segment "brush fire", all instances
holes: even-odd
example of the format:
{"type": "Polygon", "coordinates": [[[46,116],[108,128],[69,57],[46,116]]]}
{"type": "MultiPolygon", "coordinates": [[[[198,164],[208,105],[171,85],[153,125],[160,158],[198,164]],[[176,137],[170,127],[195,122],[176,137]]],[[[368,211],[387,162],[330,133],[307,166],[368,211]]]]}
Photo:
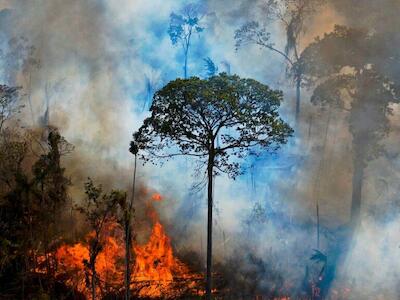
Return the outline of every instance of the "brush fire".
{"type": "MultiPolygon", "coordinates": [[[[152,223],[151,233],[146,244],[133,246],[134,260],[131,269],[132,274],[130,287],[136,297],[142,299],[174,299],[204,294],[203,282],[205,277],[201,274],[194,272],[174,255],[170,237],[166,233],[152,204],[147,205],[148,215],[152,223]]],[[[102,248],[97,257],[95,265],[97,286],[96,287],[97,294],[102,298],[108,295],[120,295],[124,280],[124,269],[123,262],[125,253],[122,227],[114,220],[110,220],[105,224],[102,234],[102,248]]],[[[90,282],[93,275],[87,266],[90,258],[89,245],[95,233],[89,232],[82,242],[71,245],[64,244],[55,251],[55,261],[57,265],[56,277],[63,278],[66,284],[74,290],[83,295],[89,300],[91,297],[90,282]]],[[[151,196],[151,201],[158,202],[164,199],[160,194],[156,193],[151,196]]]]}

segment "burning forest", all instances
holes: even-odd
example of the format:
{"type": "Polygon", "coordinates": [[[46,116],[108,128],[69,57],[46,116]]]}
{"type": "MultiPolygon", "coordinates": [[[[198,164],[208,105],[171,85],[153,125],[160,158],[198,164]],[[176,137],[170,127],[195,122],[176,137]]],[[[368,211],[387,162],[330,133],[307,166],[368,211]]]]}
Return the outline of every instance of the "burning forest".
{"type": "Polygon", "coordinates": [[[400,261],[400,155],[400,57],[398,53],[400,1],[396,0],[243,0],[165,1],[3,0],[0,6],[0,299],[116,299],[161,300],[165,299],[318,300],[399,299],[400,261]]]}
{"type": "MultiPolygon", "coordinates": [[[[131,275],[130,288],[133,293],[133,297],[142,299],[159,298],[173,299],[180,298],[184,295],[191,296],[201,294],[203,289],[201,284],[202,276],[191,271],[188,266],[181,262],[174,254],[170,239],[151,204],[148,204],[149,216],[152,226],[148,241],[142,245],[137,244],[131,250],[134,255],[134,261],[131,266],[131,275]]],[[[96,260],[95,265],[97,276],[96,294],[103,298],[117,297],[121,292],[121,284],[124,280],[124,244],[123,231],[117,220],[110,218],[104,225],[101,234],[102,249],[96,260]]],[[[70,288],[87,298],[91,298],[91,292],[87,283],[92,275],[87,268],[90,257],[90,244],[96,232],[91,231],[84,237],[83,242],[70,245],[66,244],[60,246],[54,253],[57,264],[56,277],[69,278],[65,283],[70,288]]],[[[151,201],[160,201],[155,199],[161,199],[159,194],[153,194],[151,201]]]]}

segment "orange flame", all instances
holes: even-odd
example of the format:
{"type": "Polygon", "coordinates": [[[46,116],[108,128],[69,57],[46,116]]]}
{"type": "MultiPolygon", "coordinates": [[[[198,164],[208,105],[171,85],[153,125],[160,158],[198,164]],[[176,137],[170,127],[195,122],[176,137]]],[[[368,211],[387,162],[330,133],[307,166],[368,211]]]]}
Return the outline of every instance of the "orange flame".
{"type": "MultiPolygon", "coordinates": [[[[104,292],[115,291],[120,286],[120,282],[123,282],[123,270],[119,262],[123,260],[124,250],[121,235],[114,234],[112,237],[111,233],[121,232],[116,222],[111,222],[106,224],[105,231],[106,233],[102,241],[103,247],[102,251],[98,254],[95,265],[99,283],[97,289],[97,293],[104,292]],[[104,283],[107,283],[107,287],[104,287],[104,283]]],[[[89,248],[88,243],[95,233],[91,231],[86,238],[87,243],[79,243],[72,245],[64,245],[59,248],[56,253],[56,257],[58,262],[58,274],[70,275],[65,283],[78,291],[83,293],[89,297],[89,289],[88,276],[91,276],[90,272],[84,262],[89,260],[89,248]]]]}
{"type": "Polygon", "coordinates": [[[154,193],[152,196],[152,200],[155,201],[162,201],[163,199],[162,195],[161,195],[158,193],[154,193]]]}
{"type": "MultiPolygon", "coordinates": [[[[185,265],[174,256],[171,242],[158,218],[157,214],[153,207],[149,205],[149,215],[154,224],[148,242],[143,245],[136,245],[132,248],[135,255],[135,261],[132,267],[132,278],[131,289],[134,290],[140,285],[138,296],[145,298],[157,298],[166,293],[171,292],[175,279],[200,279],[203,277],[198,274],[191,274],[188,267],[185,265]]],[[[122,230],[117,222],[110,222],[105,228],[104,236],[102,241],[103,247],[96,260],[96,270],[98,277],[98,283],[97,292],[99,295],[109,291],[119,292],[123,289],[124,275],[124,254],[125,254],[122,230]]],[[[89,233],[86,239],[86,243],[79,243],[72,245],[64,245],[59,248],[56,253],[56,257],[58,262],[58,274],[70,275],[65,283],[90,298],[90,288],[88,283],[88,279],[91,275],[84,262],[89,260],[89,241],[94,233],[89,233]]],[[[154,201],[161,201],[163,197],[159,194],[153,194],[151,198],[154,201]]],[[[193,280],[188,285],[189,288],[195,288],[195,284],[193,280]]]]}
{"type": "Polygon", "coordinates": [[[157,221],[154,226],[148,243],[142,246],[137,246],[133,248],[136,255],[136,261],[133,274],[135,274],[135,279],[140,281],[145,280],[172,281],[175,275],[185,276],[189,271],[187,267],[174,257],[169,237],[166,235],[162,225],[157,221]]]}

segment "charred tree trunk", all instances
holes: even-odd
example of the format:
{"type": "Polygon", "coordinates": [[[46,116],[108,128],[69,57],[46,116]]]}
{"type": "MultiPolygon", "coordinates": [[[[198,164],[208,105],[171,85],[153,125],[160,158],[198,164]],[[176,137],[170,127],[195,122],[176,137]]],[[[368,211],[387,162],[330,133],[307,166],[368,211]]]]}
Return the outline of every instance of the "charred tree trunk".
{"type": "Polygon", "coordinates": [[[126,218],[124,226],[125,228],[125,299],[128,300],[130,299],[130,285],[131,275],[130,271],[131,259],[131,237],[130,222],[130,218],[126,218]]]}
{"type": "Polygon", "coordinates": [[[90,285],[91,283],[91,288],[92,300],[96,300],[96,286],[97,282],[96,263],[97,257],[100,252],[102,247],[99,241],[99,233],[101,229],[100,230],[96,230],[96,235],[94,239],[90,242],[89,257],[89,262],[87,262],[87,266],[88,266],[92,276],[91,275],[91,280],[90,285]]]}
{"type": "Polygon", "coordinates": [[[207,168],[208,182],[208,193],[207,197],[208,203],[208,208],[207,231],[207,259],[206,282],[206,299],[209,300],[211,299],[212,283],[212,223],[213,219],[212,215],[213,205],[213,178],[214,156],[215,156],[214,151],[214,146],[212,143],[210,151],[207,168]]]}
{"type": "Polygon", "coordinates": [[[352,181],[352,192],[351,215],[351,222],[353,225],[357,225],[360,219],[361,207],[362,188],[363,184],[364,172],[364,165],[361,159],[355,159],[354,164],[353,176],[352,181]]]}
{"type": "Polygon", "coordinates": [[[92,277],[91,286],[92,300],[96,300],[96,274],[95,261],[93,261],[92,263],[91,261],[91,266],[92,277]]]}

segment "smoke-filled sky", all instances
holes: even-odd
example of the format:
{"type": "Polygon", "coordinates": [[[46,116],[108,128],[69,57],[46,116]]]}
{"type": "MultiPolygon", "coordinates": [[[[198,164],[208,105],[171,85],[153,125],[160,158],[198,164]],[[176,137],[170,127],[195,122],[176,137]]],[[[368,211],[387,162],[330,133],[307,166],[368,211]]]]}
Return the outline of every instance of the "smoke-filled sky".
{"type": "MultiPolygon", "coordinates": [[[[68,162],[67,170],[77,190],[81,189],[82,180],[89,176],[98,178],[111,187],[126,187],[131,180],[132,157],[127,150],[131,136],[146,115],[150,103],[147,88],[149,84],[154,91],[173,79],[183,76],[183,57],[181,48],[172,45],[167,32],[171,12],[178,12],[188,2],[176,0],[16,0],[0,1],[0,15],[3,82],[23,86],[25,107],[23,115],[23,126],[39,126],[43,120],[48,102],[50,124],[59,128],[68,141],[75,145],[75,150],[68,162]],[[13,55],[17,49],[30,53],[34,62],[22,69],[22,59],[13,55]],[[9,71],[16,68],[15,63],[20,67],[15,77],[10,77],[9,71]]],[[[347,128],[345,115],[334,111],[331,115],[310,105],[310,92],[303,89],[302,112],[299,129],[305,134],[298,134],[278,153],[244,161],[244,166],[248,168],[247,174],[234,181],[220,176],[215,181],[216,221],[216,240],[226,233],[233,241],[256,205],[276,212],[283,211],[292,218],[307,222],[315,222],[315,201],[319,199],[322,226],[336,228],[348,222],[350,213],[351,189],[351,138],[347,128]]],[[[203,21],[205,29],[201,34],[194,34],[189,54],[189,76],[206,76],[203,59],[210,57],[221,70],[256,79],[274,88],[284,90],[285,99],[281,111],[283,118],[294,126],[294,88],[285,75],[286,66],[279,55],[256,46],[247,46],[235,51],[234,32],[248,20],[263,21],[262,0],[237,1],[211,0],[203,1],[208,13],[203,21]]],[[[170,202],[163,205],[165,218],[178,227],[196,231],[190,242],[198,247],[205,247],[206,202],[202,192],[190,193],[190,187],[197,179],[191,176],[194,163],[188,159],[168,163],[162,166],[141,166],[139,172],[141,181],[165,194],[170,202]]],[[[303,48],[317,36],[333,30],[335,24],[376,28],[381,31],[397,29],[393,13],[399,10],[399,0],[357,1],[326,1],[316,15],[308,19],[301,43],[303,48]],[[378,15],[370,16],[370,10],[379,11],[378,15]]],[[[395,113],[391,118],[394,131],[385,141],[391,159],[381,158],[373,162],[368,169],[364,192],[365,203],[376,205],[394,197],[398,192],[398,173],[400,165],[397,153],[399,118],[395,113]]],[[[271,40],[282,50],[286,40],[284,30],[276,23],[270,23],[271,40]]],[[[356,251],[367,245],[371,231],[367,229],[357,241],[356,251]]],[[[259,228],[258,237],[263,235],[276,238],[272,224],[269,228],[259,228]]],[[[269,246],[267,242],[255,251],[260,253],[269,246]]],[[[285,244],[303,237],[297,236],[288,238],[285,244]]],[[[224,250],[216,242],[216,252],[224,250]]],[[[395,225],[390,223],[391,236],[395,225]]]]}
{"type": "MultiPolygon", "coordinates": [[[[18,75],[18,82],[30,96],[26,96],[27,105],[24,117],[25,125],[37,125],[45,113],[46,103],[50,104],[50,124],[57,126],[70,142],[74,144],[81,161],[77,167],[84,165],[86,173],[109,174],[112,168],[127,168],[131,158],[126,150],[133,131],[139,126],[149,107],[146,86],[149,81],[155,89],[160,88],[170,80],[183,75],[182,48],[172,45],[167,32],[171,12],[178,11],[187,3],[180,1],[61,1],[7,1],[2,4],[3,9],[1,19],[3,48],[5,53],[13,51],[8,43],[8,39],[24,37],[23,47],[34,46],[33,56],[39,65],[29,66],[25,72],[18,75]],[[95,163],[101,161],[107,165],[95,163]]],[[[251,46],[235,51],[234,31],[250,18],[262,18],[258,1],[237,1],[227,7],[225,1],[211,1],[206,4],[208,14],[203,20],[205,31],[193,37],[189,57],[189,76],[205,76],[204,58],[210,57],[217,65],[220,71],[229,71],[244,77],[254,78],[273,87],[285,90],[286,96],[282,111],[288,121],[293,124],[293,90],[285,75],[285,65],[281,58],[273,53],[251,46]]],[[[322,17],[316,17],[319,24],[323,18],[323,26],[310,30],[314,35],[333,28],[335,13],[323,10],[322,17]]],[[[270,24],[274,42],[283,49],[285,40],[284,33],[276,24],[270,24]]],[[[235,195],[234,187],[241,185],[223,180],[224,184],[218,185],[217,194],[222,185],[226,187],[220,198],[229,198],[229,190],[235,195]]],[[[163,170],[148,168],[150,175],[160,174],[160,178],[168,178],[163,170]]],[[[240,212],[241,196],[240,201],[232,201],[240,212]]],[[[186,181],[186,175],[178,181],[186,181]]],[[[249,189],[243,185],[240,190],[249,189]]]]}

